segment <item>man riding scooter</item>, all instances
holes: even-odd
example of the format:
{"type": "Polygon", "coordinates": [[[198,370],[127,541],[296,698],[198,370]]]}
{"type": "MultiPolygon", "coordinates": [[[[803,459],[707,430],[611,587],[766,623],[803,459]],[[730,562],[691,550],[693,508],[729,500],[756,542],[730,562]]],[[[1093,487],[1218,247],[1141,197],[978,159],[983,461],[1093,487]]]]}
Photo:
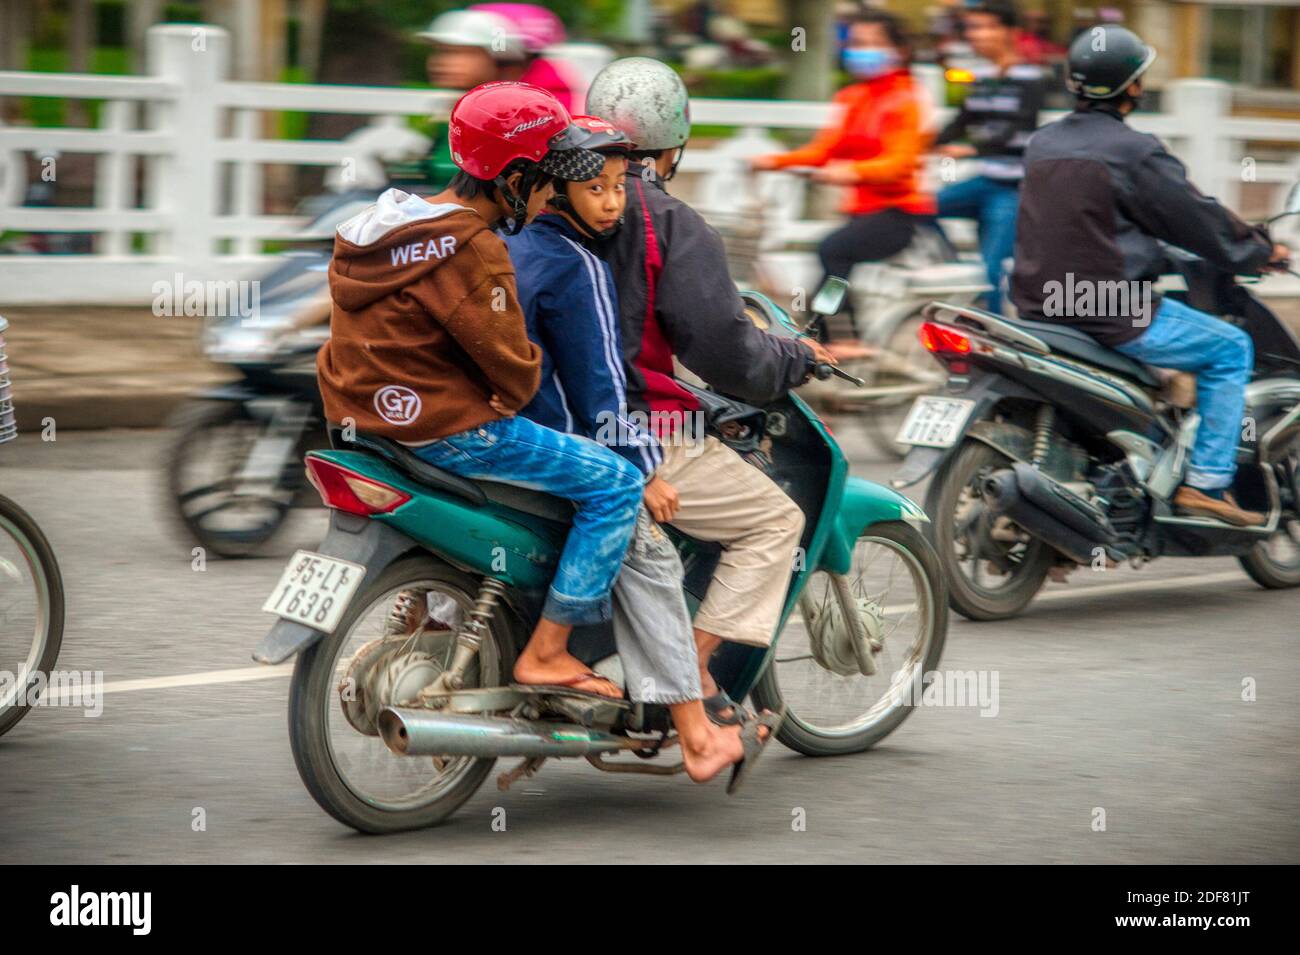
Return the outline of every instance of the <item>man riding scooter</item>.
{"type": "Polygon", "coordinates": [[[768,335],[750,322],[728,274],[722,240],[692,208],[667,193],[663,183],[672,177],[689,134],[689,98],[680,77],[665,64],[640,56],[610,63],[593,81],[587,100],[589,112],[621,129],[638,145],[627,168],[625,224],[601,250],[615,278],[627,376],[627,401],[634,411],[651,414],[664,455],[654,474],[670,490],[661,519],[693,537],[723,545],[714,577],[694,619],[704,704],[716,723],[745,719],[741,709],[721,691],[708,670],[709,659],[725,640],[763,648],[772,644],[804,524],[801,509],[769,478],[712,435],[704,439],[692,427],[699,403],[674,380],[674,359],[720,391],[762,404],[807,381],[816,362],[835,363],[825,349],[809,339],[787,340],[768,335]]]}
{"type": "Polygon", "coordinates": [[[1247,384],[1253,365],[1252,339],[1240,329],[1170,298],[1159,299],[1151,290],[1167,259],[1161,241],[1192,252],[1231,273],[1250,274],[1285,262],[1289,253],[1188,182],[1183,165],[1154,137],[1134,131],[1124,122],[1142,96],[1142,77],[1157,53],[1128,29],[1107,24],[1084,31],[1070,47],[1068,84],[1078,99],[1074,113],[1037,131],[1026,150],[1011,295],[1022,317],[1038,321],[1058,321],[1075,326],[1103,344],[1141,362],[1197,374],[1197,410],[1201,416],[1186,481],[1174,494],[1173,505],[1181,512],[1241,526],[1263,526],[1265,515],[1239,507],[1231,494],[1247,384]],[[1095,314],[1098,308],[1061,308],[1059,289],[1091,289],[1098,302],[1103,291],[1121,286],[1142,291],[1127,294],[1128,313],[1095,314]]]}

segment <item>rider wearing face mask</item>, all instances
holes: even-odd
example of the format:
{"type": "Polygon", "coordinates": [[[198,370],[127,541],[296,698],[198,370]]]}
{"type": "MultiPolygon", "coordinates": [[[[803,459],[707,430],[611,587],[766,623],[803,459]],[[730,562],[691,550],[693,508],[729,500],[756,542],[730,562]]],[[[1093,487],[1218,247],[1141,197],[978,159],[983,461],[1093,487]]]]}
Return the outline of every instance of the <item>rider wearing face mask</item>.
{"type": "Polygon", "coordinates": [[[909,246],[918,223],[931,218],[936,210],[933,198],[920,187],[919,162],[927,144],[924,95],[908,71],[909,45],[899,21],[882,11],[870,11],[857,15],[850,26],[843,65],[857,80],[834,96],[838,117],[835,125],[819,133],[806,147],[785,153],[757,157],[750,162],[755,170],[772,170],[795,166],[819,166],[814,180],[846,187],[842,210],[850,216],[848,222],[823,240],[817,251],[825,274],[847,279],[855,263],[885,259],[909,246]]]}
{"type": "Polygon", "coordinates": [[[1232,274],[1252,274],[1290,254],[1189,183],[1183,165],[1153,136],[1132,130],[1125,121],[1142,93],[1141,78],[1157,54],[1138,37],[1120,26],[1106,25],[1085,30],[1072,44],[1069,57],[1069,86],[1079,99],[1074,113],[1037,131],[1027,147],[1011,293],[1022,318],[1069,324],[1135,360],[1197,374],[1197,409],[1202,418],[1193,446],[1186,481],[1175,493],[1172,504],[1181,512],[1240,525],[1263,525],[1265,515],[1240,508],[1227,490],[1233,482],[1247,384],[1253,364],[1252,340],[1242,329],[1151,291],[1167,262],[1161,241],[1194,253],[1232,274]],[[1105,289],[1125,288],[1128,308],[1112,309],[1061,307],[1059,289],[1080,289],[1099,301],[1105,289]]]}

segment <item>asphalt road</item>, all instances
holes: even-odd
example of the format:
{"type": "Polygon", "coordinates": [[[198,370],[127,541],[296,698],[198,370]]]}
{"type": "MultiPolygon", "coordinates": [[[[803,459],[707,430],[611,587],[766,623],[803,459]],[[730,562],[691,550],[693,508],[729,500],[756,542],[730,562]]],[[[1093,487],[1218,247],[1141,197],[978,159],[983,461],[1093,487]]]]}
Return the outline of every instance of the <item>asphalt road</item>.
{"type": "MultiPolygon", "coordinates": [[[[0,743],[0,845],[6,862],[446,862],[450,861],[837,862],[1300,862],[1300,712],[1294,697],[1300,674],[1300,592],[1264,592],[1227,559],[1161,561],[1145,569],[1075,573],[1068,584],[1051,584],[1021,619],[977,626],[954,616],[943,668],[997,671],[1000,680],[998,714],[987,719],[971,708],[922,708],[874,752],[822,761],[776,751],[744,794],[728,800],[721,785],[694,786],[684,779],[602,775],[583,763],[547,764],[538,777],[503,794],[489,784],[442,827],[383,838],[358,836],[318,810],[295,774],[285,731],[287,671],[254,668],[248,655],[270,621],[257,609],[279,574],[284,556],[191,567],[190,545],[169,525],[157,473],[160,431],[61,432],[52,444],[30,435],[0,449],[0,492],[22,503],[39,520],[58,552],[70,598],[61,669],[103,670],[107,693],[98,719],[71,708],[38,708],[0,743]],[[491,827],[496,807],[505,808],[506,831],[491,827]],[[1242,701],[1243,679],[1257,686],[1255,702],[1242,701]],[[206,831],[191,827],[197,807],[205,812],[206,831]]],[[[282,555],[319,540],[324,514],[305,511],[278,547],[282,555]]],[[[859,473],[880,480],[890,468],[867,454],[850,424],[837,427],[859,473]]]]}

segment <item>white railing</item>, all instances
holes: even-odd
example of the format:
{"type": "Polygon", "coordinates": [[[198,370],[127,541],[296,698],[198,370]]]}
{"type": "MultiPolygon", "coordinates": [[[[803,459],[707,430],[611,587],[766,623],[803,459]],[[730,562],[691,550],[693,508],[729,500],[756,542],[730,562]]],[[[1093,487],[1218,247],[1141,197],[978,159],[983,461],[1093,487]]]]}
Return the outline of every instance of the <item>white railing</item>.
{"type": "MultiPolygon", "coordinates": [[[[95,233],[93,254],[81,255],[0,255],[0,304],[146,304],[155,297],[154,284],[182,273],[187,281],[225,281],[251,277],[266,268],[269,257],[260,253],[262,241],[292,237],[303,221],[297,217],[264,213],[262,163],[329,167],[329,183],[382,184],[382,159],[421,152],[426,143],[406,125],[412,115],[446,115],[457,93],[383,88],[236,82],[229,80],[230,39],[225,30],[209,26],[159,25],[148,31],[148,76],[121,77],[0,71],[0,96],[42,96],[104,100],[99,129],[0,127],[0,231],[95,233]],[[91,153],[97,157],[92,207],[24,207],[28,155],[91,153]],[[261,135],[267,110],[362,114],[373,120],[343,140],[281,140],[261,135]],[[136,162],[142,165],[144,208],[134,206],[136,162]],[[131,248],[135,234],[144,235],[142,252],[131,248]]],[[[1185,80],[1172,85],[1166,93],[1167,113],[1136,116],[1135,125],[1168,141],[1206,191],[1237,207],[1245,182],[1286,185],[1300,177],[1300,122],[1230,116],[1231,88],[1217,81],[1185,80]],[[1251,143],[1265,144],[1285,159],[1256,163],[1251,143]]],[[[692,121],[740,127],[736,136],[710,147],[686,150],[681,182],[705,211],[731,210],[747,196],[740,158],[776,147],[768,129],[818,129],[830,119],[830,104],[777,101],[694,100],[692,121]]],[[[777,173],[760,180],[774,242],[810,240],[831,228],[833,220],[807,220],[803,181],[777,173]]],[[[932,69],[921,76],[933,90],[941,82],[932,69]]],[[[936,110],[936,122],[943,122],[950,110],[936,110]]]]}

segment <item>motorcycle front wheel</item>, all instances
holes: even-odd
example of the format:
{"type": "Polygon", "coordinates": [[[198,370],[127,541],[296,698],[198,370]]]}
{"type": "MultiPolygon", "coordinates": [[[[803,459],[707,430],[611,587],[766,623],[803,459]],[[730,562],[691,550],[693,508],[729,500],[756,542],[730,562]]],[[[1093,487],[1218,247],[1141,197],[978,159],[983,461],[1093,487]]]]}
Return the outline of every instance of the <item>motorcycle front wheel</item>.
{"type": "MultiPolygon", "coordinates": [[[[359,730],[357,710],[348,711],[348,696],[379,692],[376,707],[405,701],[384,694],[414,694],[447,667],[454,649],[456,629],[474,604],[479,584],[472,577],[427,556],[406,558],[388,567],[355,597],[335,630],[298,656],[292,679],[288,715],[291,746],[298,772],[315,801],[331,816],[358,831],[376,834],[428,827],[442,821],[472,796],[492,770],[494,758],[400,756],[390,751],[378,734],[359,730]],[[440,625],[419,640],[390,635],[389,621],[399,594],[405,592],[431,593],[443,598],[440,625]],[[383,653],[383,663],[359,672],[353,661],[378,658],[383,653]],[[386,684],[366,678],[382,670],[386,684]]],[[[498,608],[474,664],[466,674],[466,687],[501,685],[510,678],[514,661],[513,627],[504,610],[498,608]]]]}
{"type": "Polygon", "coordinates": [[[0,682],[0,736],[11,729],[29,712],[28,677],[38,674],[48,675],[56,662],[63,634],[65,606],[62,578],[55,556],[46,538],[32,518],[13,501],[0,495],[0,609],[0,670],[13,675],[14,679],[0,682]]]}
{"type": "Polygon", "coordinates": [[[812,575],[778,639],[767,666],[751,695],[758,709],[789,708],[777,738],[788,747],[808,756],[835,756],[861,752],[875,745],[900,725],[912,711],[915,690],[924,674],[937,668],[946,638],[948,615],[942,575],[934,550],[919,532],[903,522],[888,522],[869,527],[857,541],[847,579],[855,606],[872,638],[876,672],[868,677],[854,666],[852,649],[815,643],[830,639],[843,625],[833,618],[842,613],[829,576],[823,572],[812,575]]]}
{"type": "Polygon", "coordinates": [[[302,484],[295,476],[301,469],[301,455],[295,451],[283,477],[272,487],[254,489],[240,478],[265,424],[246,414],[237,401],[191,401],[180,408],[167,425],[172,432],[165,463],[167,491],[178,520],[188,534],[211,555],[228,558],[251,557],[264,549],[282,528],[302,484]]]}

